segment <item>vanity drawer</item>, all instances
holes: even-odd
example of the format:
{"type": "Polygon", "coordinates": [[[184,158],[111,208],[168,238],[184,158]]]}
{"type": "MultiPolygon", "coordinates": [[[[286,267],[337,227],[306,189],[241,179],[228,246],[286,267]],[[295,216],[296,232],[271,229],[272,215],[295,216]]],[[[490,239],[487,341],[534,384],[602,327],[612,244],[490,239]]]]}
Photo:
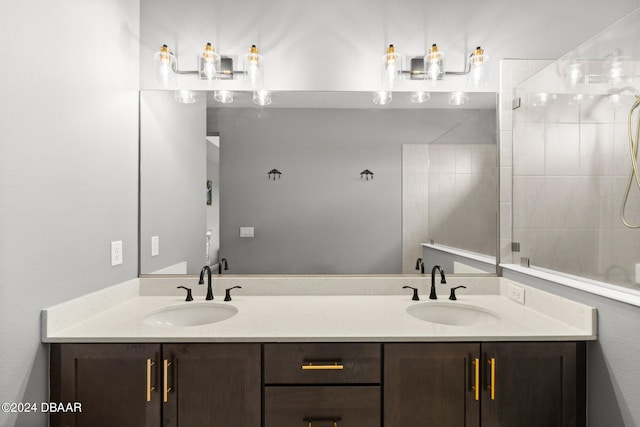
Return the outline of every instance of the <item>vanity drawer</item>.
{"type": "Polygon", "coordinates": [[[264,378],[265,384],[378,384],[381,380],[381,344],[367,343],[292,343],[288,344],[264,344],[264,378]]]}
{"type": "Polygon", "coordinates": [[[380,392],[380,386],[276,386],[274,387],[265,387],[265,427],[302,427],[310,426],[314,427],[353,426],[380,427],[381,423],[380,392]]]}

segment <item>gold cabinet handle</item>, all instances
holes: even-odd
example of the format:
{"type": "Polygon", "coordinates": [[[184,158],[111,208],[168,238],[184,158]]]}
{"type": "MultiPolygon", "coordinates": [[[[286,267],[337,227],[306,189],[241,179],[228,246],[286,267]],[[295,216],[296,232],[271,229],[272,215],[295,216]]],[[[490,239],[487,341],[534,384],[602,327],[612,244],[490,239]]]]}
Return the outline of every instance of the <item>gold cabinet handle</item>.
{"type": "Polygon", "coordinates": [[[150,358],[146,360],[146,379],[147,377],[146,386],[146,401],[149,402],[151,401],[151,392],[155,390],[155,386],[152,386],[151,381],[152,383],[152,368],[155,364],[156,363],[150,358]]]}
{"type": "Polygon", "coordinates": [[[480,362],[479,358],[474,358],[473,362],[472,363],[474,367],[474,384],[472,387],[473,391],[474,389],[475,399],[477,401],[479,401],[480,395],[480,362]]]}
{"type": "Polygon", "coordinates": [[[165,359],[163,361],[163,402],[168,402],[168,394],[172,389],[172,388],[168,386],[168,369],[170,365],[171,367],[171,363],[169,360],[165,359]]]}
{"type": "Polygon", "coordinates": [[[303,370],[343,370],[344,366],[341,362],[337,361],[327,362],[313,362],[309,361],[306,365],[302,365],[301,368],[303,370]]]}
{"type": "Polygon", "coordinates": [[[488,362],[491,368],[490,371],[490,383],[489,387],[488,387],[491,393],[491,400],[495,400],[495,386],[496,380],[495,382],[496,370],[496,360],[495,358],[491,358],[488,362]]]}

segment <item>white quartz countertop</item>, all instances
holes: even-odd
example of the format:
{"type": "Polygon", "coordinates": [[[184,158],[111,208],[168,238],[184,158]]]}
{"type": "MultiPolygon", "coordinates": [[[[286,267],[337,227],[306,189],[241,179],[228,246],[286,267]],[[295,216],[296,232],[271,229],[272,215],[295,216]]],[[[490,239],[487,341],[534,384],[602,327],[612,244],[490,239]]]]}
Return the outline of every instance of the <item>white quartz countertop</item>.
{"type": "Polygon", "coordinates": [[[439,300],[429,300],[426,294],[418,301],[411,301],[411,294],[359,295],[258,295],[236,294],[231,302],[224,302],[218,294],[213,302],[208,302],[200,295],[195,295],[193,302],[184,302],[184,295],[158,295],[142,296],[137,285],[131,284],[106,308],[105,293],[52,308],[43,311],[43,342],[269,342],[330,341],[334,342],[363,341],[547,341],[596,340],[596,309],[524,286],[528,294],[526,304],[520,304],[507,297],[509,283],[500,278],[494,278],[499,282],[495,292],[475,294],[458,294],[458,301],[448,301],[448,295],[439,295],[439,300]],[[168,307],[198,305],[205,304],[231,305],[239,311],[231,318],[216,323],[183,327],[151,326],[143,322],[146,316],[168,307]],[[407,313],[407,308],[416,304],[449,304],[470,305],[496,314],[499,318],[488,323],[468,326],[455,326],[429,322],[415,318],[407,313]]]}

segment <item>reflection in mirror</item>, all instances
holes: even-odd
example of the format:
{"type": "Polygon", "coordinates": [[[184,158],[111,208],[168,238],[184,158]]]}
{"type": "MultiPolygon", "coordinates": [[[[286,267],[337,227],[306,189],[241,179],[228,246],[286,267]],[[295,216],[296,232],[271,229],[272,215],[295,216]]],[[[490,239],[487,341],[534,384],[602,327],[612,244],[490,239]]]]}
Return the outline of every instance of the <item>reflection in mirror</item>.
{"type": "Polygon", "coordinates": [[[140,274],[196,274],[206,262],[216,267],[219,257],[227,258],[230,274],[382,274],[415,273],[415,259],[423,256],[423,243],[431,241],[485,255],[495,256],[497,203],[496,94],[471,94],[468,105],[453,108],[447,104],[447,94],[433,94],[427,104],[413,104],[394,95],[395,106],[373,106],[370,93],[273,93],[273,104],[266,108],[252,106],[249,93],[234,94],[234,103],[223,106],[214,102],[212,94],[199,93],[195,104],[179,104],[171,92],[141,92],[140,225],[140,274]],[[158,235],[158,251],[152,251],[151,239],[158,235]]]}

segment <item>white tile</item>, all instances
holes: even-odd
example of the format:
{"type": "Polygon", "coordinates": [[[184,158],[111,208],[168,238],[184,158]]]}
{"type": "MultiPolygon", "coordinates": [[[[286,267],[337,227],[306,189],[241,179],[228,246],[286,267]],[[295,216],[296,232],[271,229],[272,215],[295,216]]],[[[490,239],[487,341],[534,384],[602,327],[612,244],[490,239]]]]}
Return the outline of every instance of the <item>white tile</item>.
{"type": "Polygon", "coordinates": [[[580,125],[580,175],[613,175],[614,171],[615,144],[614,127],[612,124],[600,124],[584,123],[580,125]]]}
{"type": "Polygon", "coordinates": [[[548,104],[546,116],[547,123],[579,123],[579,104],[572,102],[573,95],[559,95],[548,104]]]}
{"type": "Polygon", "coordinates": [[[564,176],[567,175],[578,175],[580,172],[580,128],[578,124],[548,124],[546,128],[546,138],[544,152],[544,160],[545,164],[544,171],[547,176],[552,175],[564,176]]]}
{"type": "Polygon", "coordinates": [[[545,171],[545,126],[542,124],[518,123],[514,130],[513,141],[513,161],[514,175],[543,175],[545,171]]]}
{"type": "Polygon", "coordinates": [[[465,174],[471,173],[472,169],[471,168],[471,148],[461,147],[455,150],[455,172],[465,174]]]}

